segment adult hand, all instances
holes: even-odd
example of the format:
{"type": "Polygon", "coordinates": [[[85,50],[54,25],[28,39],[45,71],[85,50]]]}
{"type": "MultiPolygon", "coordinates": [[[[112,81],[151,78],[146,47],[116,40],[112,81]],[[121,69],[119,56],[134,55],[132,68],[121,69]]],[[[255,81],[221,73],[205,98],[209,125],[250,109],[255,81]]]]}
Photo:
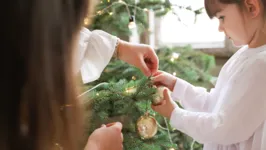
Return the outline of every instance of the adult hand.
{"type": "Polygon", "coordinates": [[[95,130],[91,135],[88,140],[87,144],[84,150],[123,150],[123,136],[121,132],[122,128],[122,124],[120,123],[116,123],[109,127],[108,127],[104,125],[100,128],[95,130]]]}
{"type": "Polygon", "coordinates": [[[118,50],[118,57],[122,60],[130,64],[135,66],[141,70],[146,76],[150,76],[158,71],[158,58],[156,54],[152,48],[150,46],[142,44],[134,44],[120,40],[119,39],[118,50]]]}

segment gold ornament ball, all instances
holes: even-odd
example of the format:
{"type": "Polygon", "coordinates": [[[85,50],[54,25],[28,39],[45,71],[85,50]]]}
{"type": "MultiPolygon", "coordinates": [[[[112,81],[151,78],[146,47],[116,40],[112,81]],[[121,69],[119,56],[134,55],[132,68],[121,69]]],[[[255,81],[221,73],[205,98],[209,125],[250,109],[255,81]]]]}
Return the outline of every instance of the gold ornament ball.
{"type": "Polygon", "coordinates": [[[127,93],[125,94],[131,94],[135,93],[137,89],[134,87],[129,87],[131,88],[126,88],[125,92],[127,93]]]}
{"type": "Polygon", "coordinates": [[[145,114],[145,115],[140,117],[137,122],[137,128],[138,134],[139,134],[141,138],[145,139],[149,139],[153,137],[154,137],[157,132],[158,128],[157,125],[157,121],[152,116],[145,114]]]}
{"type": "Polygon", "coordinates": [[[152,100],[152,104],[156,106],[156,105],[160,105],[162,102],[164,98],[164,94],[163,93],[164,89],[166,89],[166,87],[162,86],[158,86],[160,87],[157,87],[156,97],[152,100]]]}

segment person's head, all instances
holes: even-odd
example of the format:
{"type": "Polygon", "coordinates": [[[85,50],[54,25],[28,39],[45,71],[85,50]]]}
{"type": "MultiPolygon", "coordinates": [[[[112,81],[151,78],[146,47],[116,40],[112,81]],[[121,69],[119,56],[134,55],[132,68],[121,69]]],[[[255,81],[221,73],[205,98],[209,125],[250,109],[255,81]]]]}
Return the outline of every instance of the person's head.
{"type": "Polygon", "coordinates": [[[78,102],[76,97],[73,67],[75,42],[77,39],[79,31],[83,25],[83,21],[88,12],[89,0],[11,0],[0,6],[1,10],[7,10],[5,13],[5,18],[9,18],[1,25],[1,37],[5,40],[2,40],[1,45],[6,55],[2,55],[2,59],[7,59],[4,65],[4,73],[5,77],[1,83],[5,90],[2,100],[8,102],[5,106],[4,114],[8,116],[6,120],[1,120],[5,128],[1,128],[1,132],[6,129],[6,134],[1,134],[0,137],[8,137],[4,144],[6,149],[48,150],[53,149],[60,149],[60,145],[65,150],[75,150],[79,139],[77,130],[80,129],[78,102]],[[72,105],[66,110],[64,105],[72,105]]]}
{"type": "Polygon", "coordinates": [[[263,40],[261,35],[265,35],[265,31],[266,11],[266,0],[205,0],[205,7],[208,14],[210,18],[217,17],[220,23],[219,27],[219,31],[224,32],[228,38],[232,40],[236,46],[247,45],[259,45],[254,43],[259,43],[259,40],[263,40]]]}

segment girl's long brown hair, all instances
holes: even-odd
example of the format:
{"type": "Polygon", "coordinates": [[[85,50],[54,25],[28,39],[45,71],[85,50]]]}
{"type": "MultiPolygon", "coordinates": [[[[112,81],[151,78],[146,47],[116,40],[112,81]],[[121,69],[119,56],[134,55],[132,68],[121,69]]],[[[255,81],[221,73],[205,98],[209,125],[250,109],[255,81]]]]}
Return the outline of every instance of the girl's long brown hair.
{"type": "Polygon", "coordinates": [[[80,135],[78,130],[81,128],[81,122],[75,86],[73,62],[74,61],[75,41],[78,36],[84,18],[87,14],[89,6],[88,0],[10,0],[0,6],[0,8],[6,12],[4,16],[6,17],[1,29],[2,42],[2,50],[6,52],[2,57],[5,63],[3,81],[1,85],[4,88],[2,96],[1,120],[1,141],[0,149],[46,150],[55,149],[73,150],[77,149],[77,145],[80,135]]]}

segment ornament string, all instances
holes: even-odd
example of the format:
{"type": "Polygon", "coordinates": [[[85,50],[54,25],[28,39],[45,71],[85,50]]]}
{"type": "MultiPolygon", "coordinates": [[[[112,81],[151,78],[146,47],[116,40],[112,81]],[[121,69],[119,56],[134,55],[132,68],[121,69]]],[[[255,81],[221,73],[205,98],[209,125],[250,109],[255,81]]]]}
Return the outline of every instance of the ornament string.
{"type": "Polygon", "coordinates": [[[168,123],[166,118],[164,116],[164,120],[167,127],[168,137],[171,144],[173,145],[173,143],[170,132],[168,123]]]}
{"type": "Polygon", "coordinates": [[[84,92],[77,97],[79,98],[85,95],[95,89],[103,85],[108,85],[108,83],[106,82],[102,82],[104,83],[101,83],[84,92]]]}
{"type": "Polygon", "coordinates": [[[137,4],[139,1],[140,0],[135,0],[134,13],[134,17],[136,14],[137,8],[137,4]]]}
{"type": "MultiPolygon", "coordinates": [[[[80,98],[84,96],[95,89],[101,86],[109,84],[106,82],[102,82],[104,83],[101,83],[95,86],[88,90],[77,96],[77,98],[80,98]]],[[[62,108],[59,109],[64,110],[65,108],[72,107],[72,104],[66,104],[60,107],[62,108]]],[[[91,99],[86,100],[88,101],[82,102],[85,104],[89,102],[90,102],[91,99]]]]}
{"type": "MultiPolygon", "coordinates": [[[[147,99],[146,104],[146,113],[148,110],[149,101],[147,99]]],[[[148,77],[148,81],[152,82],[151,81],[152,75],[151,75],[148,77]]],[[[152,88],[152,84],[151,83],[150,88],[152,88]]],[[[149,86],[149,85],[148,84],[148,86],[149,86]]]]}

